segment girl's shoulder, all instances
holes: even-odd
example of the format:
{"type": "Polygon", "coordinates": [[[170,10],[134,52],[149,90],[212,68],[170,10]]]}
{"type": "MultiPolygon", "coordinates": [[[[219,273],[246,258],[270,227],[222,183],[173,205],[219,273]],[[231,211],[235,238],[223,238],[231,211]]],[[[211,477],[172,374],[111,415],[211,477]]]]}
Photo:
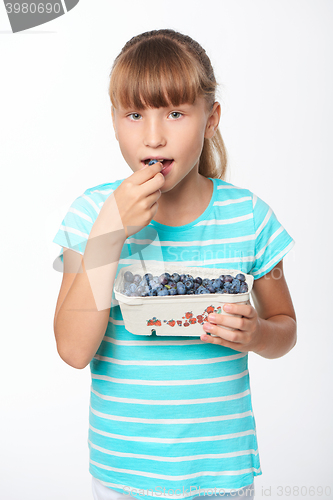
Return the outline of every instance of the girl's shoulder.
{"type": "Polygon", "coordinates": [[[114,192],[124,179],[120,179],[113,182],[105,183],[94,186],[87,189],[80,195],[75,198],[70,207],[69,211],[77,217],[83,217],[89,222],[94,222],[107,198],[114,192]]]}
{"type": "Polygon", "coordinates": [[[261,219],[263,214],[265,214],[273,212],[269,204],[249,189],[244,187],[237,186],[231,183],[221,179],[213,179],[216,183],[216,188],[218,204],[224,205],[234,201],[242,204],[245,210],[253,212],[253,217],[261,219]]]}
{"type": "Polygon", "coordinates": [[[122,183],[124,179],[120,179],[113,182],[105,183],[94,186],[86,189],[82,194],[77,197],[74,203],[89,207],[94,206],[94,203],[100,207],[110,195],[114,191],[116,190],[118,186],[122,183]]]}
{"type": "Polygon", "coordinates": [[[253,192],[246,188],[238,186],[224,180],[215,178],[214,180],[216,184],[217,192],[218,196],[220,195],[221,197],[234,199],[240,197],[249,196],[252,200],[254,196],[255,196],[253,192]]]}
{"type": "Polygon", "coordinates": [[[120,179],[112,182],[100,184],[96,186],[92,187],[89,188],[84,191],[83,196],[89,196],[93,198],[95,196],[103,196],[103,195],[107,197],[111,193],[122,183],[124,179],[120,179]]]}

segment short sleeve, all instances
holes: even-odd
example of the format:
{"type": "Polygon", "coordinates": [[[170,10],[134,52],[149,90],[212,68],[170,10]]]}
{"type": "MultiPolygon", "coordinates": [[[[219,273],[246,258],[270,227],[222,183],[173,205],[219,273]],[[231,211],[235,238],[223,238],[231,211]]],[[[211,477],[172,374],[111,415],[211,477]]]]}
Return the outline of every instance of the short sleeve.
{"type": "MultiPolygon", "coordinates": [[[[53,242],[61,246],[75,251],[83,255],[85,250],[86,244],[93,225],[100,211],[100,208],[96,202],[87,195],[84,194],[75,199],[75,200],[71,205],[61,224],[59,229],[53,240],[53,242]]],[[[61,248],[60,258],[63,263],[63,252],[61,248]]]]}
{"type": "Polygon", "coordinates": [[[255,279],[262,277],[275,267],[293,247],[295,242],[278,220],[273,211],[264,201],[252,193],[253,199],[253,215],[255,235],[254,264],[250,272],[255,279]]]}

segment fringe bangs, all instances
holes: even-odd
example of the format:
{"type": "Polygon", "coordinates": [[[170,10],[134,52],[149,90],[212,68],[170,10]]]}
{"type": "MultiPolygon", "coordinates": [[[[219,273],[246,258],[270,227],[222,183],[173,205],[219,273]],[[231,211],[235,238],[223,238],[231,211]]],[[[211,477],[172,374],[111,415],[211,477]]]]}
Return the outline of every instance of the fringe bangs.
{"type": "Polygon", "coordinates": [[[216,85],[209,80],[196,59],[173,42],[169,40],[158,40],[154,39],[153,43],[149,40],[130,49],[126,52],[119,55],[115,62],[110,75],[109,93],[112,104],[116,109],[118,104],[125,108],[136,109],[166,107],[172,105],[177,106],[184,103],[193,104],[198,96],[211,94],[211,105],[213,105],[216,85]]]}

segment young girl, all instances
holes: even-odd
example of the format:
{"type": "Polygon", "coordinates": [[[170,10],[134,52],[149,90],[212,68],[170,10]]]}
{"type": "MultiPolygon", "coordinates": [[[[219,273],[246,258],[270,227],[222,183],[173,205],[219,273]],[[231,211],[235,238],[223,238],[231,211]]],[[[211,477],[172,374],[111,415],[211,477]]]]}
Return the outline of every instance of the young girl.
{"type": "Polygon", "coordinates": [[[92,379],[88,440],[94,499],[113,499],[130,495],[147,499],[152,497],[193,499],[204,494],[236,498],[253,495],[253,478],[261,474],[255,421],[252,406],[248,367],[248,351],[270,359],[284,356],[296,344],[296,316],[283,272],[282,259],[295,244],[269,206],[249,190],[234,185],[223,180],[226,168],[226,152],[218,127],[221,110],[220,104],[215,100],[216,82],[209,58],[201,46],[189,37],[171,30],[164,29],[141,34],[128,41],[114,63],[110,77],[110,92],[113,126],[123,157],[134,173],[127,178],[89,188],[74,201],[53,241],[62,246],[61,255],[64,265],[63,279],[55,312],[54,329],[59,354],[64,361],[75,368],[83,368],[90,364],[92,379]],[[255,306],[233,304],[224,307],[230,315],[210,315],[200,337],[137,336],[127,331],[113,291],[115,277],[121,268],[140,261],[144,249],[146,269],[158,261],[177,263],[180,271],[186,266],[232,269],[254,275],[252,296],[255,306]],[[161,161],[147,165],[153,159],[161,161]]]}

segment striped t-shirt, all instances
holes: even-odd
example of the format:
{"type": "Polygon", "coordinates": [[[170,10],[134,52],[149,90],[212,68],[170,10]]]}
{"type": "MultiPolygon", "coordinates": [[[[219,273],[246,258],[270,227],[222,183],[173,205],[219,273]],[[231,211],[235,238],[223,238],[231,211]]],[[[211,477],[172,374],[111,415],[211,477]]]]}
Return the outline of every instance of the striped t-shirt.
{"type": "MultiPolygon", "coordinates": [[[[239,489],[252,483],[255,476],[261,475],[255,420],[252,407],[247,354],[223,346],[206,343],[198,337],[139,336],[126,330],[119,305],[113,293],[109,320],[105,335],[90,365],[92,379],[90,403],[88,444],[90,453],[90,473],[107,487],[120,492],[147,499],[152,497],[192,499],[208,490],[215,492],[239,489]]],[[[232,269],[252,275],[256,280],[269,272],[293,247],[294,241],[279,222],[271,208],[252,192],[219,179],[212,179],[214,186],[211,202],[201,216],[189,224],[173,227],[151,221],[149,225],[127,239],[123,247],[117,272],[123,267],[144,260],[148,273],[150,265],[159,261],[178,263],[180,269],[186,266],[232,269]]],[[[88,189],[74,201],[53,241],[58,244],[83,254],[88,236],[104,202],[124,179],[88,189]]]]}

